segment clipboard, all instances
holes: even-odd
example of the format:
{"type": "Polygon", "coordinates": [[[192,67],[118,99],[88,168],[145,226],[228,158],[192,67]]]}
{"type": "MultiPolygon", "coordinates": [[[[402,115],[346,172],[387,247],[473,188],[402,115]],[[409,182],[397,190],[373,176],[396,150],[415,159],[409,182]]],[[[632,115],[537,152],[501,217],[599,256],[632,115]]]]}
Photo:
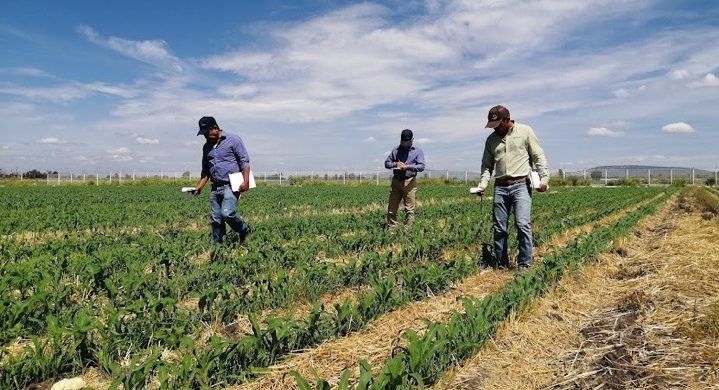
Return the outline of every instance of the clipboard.
{"type": "Polygon", "coordinates": [[[537,171],[532,170],[529,175],[532,188],[536,189],[540,188],[541,184],[541,180],[537,171]]]}
{"type": "MultiPolygon", "coordinates": [[[[244,183],[244,178],[242,172],[233,173],[229,174],[229,179],[231,188],[233,192],[238,192],[240,186],[244,183]]],[[[250,169],[249,176],[249,189],[256,188],[256,184],[254,176],[252,171],[250,169]]]]}

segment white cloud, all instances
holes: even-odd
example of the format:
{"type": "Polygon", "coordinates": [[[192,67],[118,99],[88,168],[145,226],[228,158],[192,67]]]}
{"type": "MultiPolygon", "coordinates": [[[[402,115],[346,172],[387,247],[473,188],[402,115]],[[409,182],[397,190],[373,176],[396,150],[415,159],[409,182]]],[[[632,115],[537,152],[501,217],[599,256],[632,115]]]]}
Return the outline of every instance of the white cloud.
{"type": "Polygon", "coordinates": [[[47,137],[49,138],[44,138],[37,140],[38,143],[45,144],[62,144],[66,143],[66,141],[53,137],[47,137]]]}
{"type": "Polygon", "coordinates": [[[415,139],[414,142],[420,145],[429,144],[436,142],[432,139],[428,138],[417,138],[419,139],[415,139]]]}
{"type": "Polygon", "coordinates": [[[677,80],[681,80],[686,78],[689,76],[689,72],[686,70],[682,69],[678,69],[673,71],[669,74],[671,78],[677,80]]]}
{"type": "Polygon", "coordinates": [[[662,131],[666,133],[691,133],[695,132],[694,128],[690,125],[686,123],[682,122],[678,122],[674,123],[670,123],[662,127],[662,131]]]}
{"type": "Polygon", "coordinates": [[[606,127],[594,127],[586,130],[586,135],[592,137],[619,137],[624,135],[624,131],[613,130],[606,127]]]}
{"type": "Polygon", "coordinates": [[[132,161],[133,159],[133,157],[125,155],[116,154],[112,154],[109,156],[112,161],[117,162],[125,162],[132,161]]]}
{"type": "Polygon", "coordinates": [[[7,145],[2,145],[0,148],[4,150],[8,150],[11,148],[7,145]]]}
{"type": "Polygon", "coordinates": [[[86,84],[75,82],[70,82],[62,85],[52,86],[36,87],[18,86],[10,84],[0,88],[0,93],[18,96],[30,99],[38,99],[61,103],[64,103],[84,98],[94,93],[101,93],[126,98],[131,98],[137,95],[136,91],[127,87],[117,86],[113,86],[102,83],[95,82],[86,84]]]}
{"type": "Polygon", "coordinates": [[[126,154],[131,153],[130,149],[129,149],[126,147],[119,147],[121,148],[117,148],[108,150],[108,153],[115,154],[126,154]]]}
{"type": "Polygon", "coordinates": [[[157,40],[134,41],[116,37],[102,37],[91,27],[85,25],[80,25],[76,29],[79,33],[91,42],[101,46],[106,47],[132,58],[148,63],[156,65],[166,65],[176,72],[182,72],[184,68],[184,64],[176,57],[170,54],[165,41],[157,40]]]}
{"type": "Polygon", "coordinates": [[[377,141],[375,137],[371,136],[368,137],[364,139],[363,140],[364,143],[375,143],[377,141]]]}
{"type": "Polygon", "coordinates": [[[158,139],[154,139],[142,137],[136,137],[135,140],[136,143],[141,144],[159,144],[159,140],[158,139]]]}
{"type": "Polygon", "coordinates": [[[708,73],[699,81],[698,81],[691,83],[691,86],[702,87],[719,87],[719,78],[717,77],[712,73],[708,73]]]}
{"type": "Polygon", "coordinates": [[[614,96],[618,98],[624,98],[629,96],[629,92],[626,89],[622,88],[614,91],[613,92],[614,96]]]}
{"type": "Polygon", "coordinates": [[[0,68],[0,73],[14,74],[14,75],[35,77],[46,78],[53,78],[53,76],[47,72],[43,70],[37,68],[29,67],[15,67],[13,68],[0,68]]]}

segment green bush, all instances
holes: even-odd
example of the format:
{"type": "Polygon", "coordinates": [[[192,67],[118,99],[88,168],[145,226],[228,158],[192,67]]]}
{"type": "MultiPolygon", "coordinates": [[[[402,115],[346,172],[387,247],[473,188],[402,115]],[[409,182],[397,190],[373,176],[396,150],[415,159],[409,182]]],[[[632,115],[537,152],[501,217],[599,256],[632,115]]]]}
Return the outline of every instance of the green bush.
{"type": "Polygon", "coordinates": [[[565,187],[574,186],[572,187],[581,186],[591,186],[591,180],[577,177],[566,177],[564,178],[550,178],[550,183],[549,181],[550,186],[561,187],[565,187]]]}
{"type": "Polygon", "coordinates": [[[681,188],[686,187],[687,183],[687,180],[685,179],[676,179],[675,181],[674,179],[671,185],[673,187],[677,187],[681,188]]]}

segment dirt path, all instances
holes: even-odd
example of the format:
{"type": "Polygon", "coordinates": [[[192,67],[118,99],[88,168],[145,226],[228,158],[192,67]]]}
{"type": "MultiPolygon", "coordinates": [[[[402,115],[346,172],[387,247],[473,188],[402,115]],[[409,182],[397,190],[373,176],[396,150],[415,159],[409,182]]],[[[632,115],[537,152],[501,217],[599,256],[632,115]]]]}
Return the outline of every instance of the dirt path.
{"type": "Polygon", "coordinates": [[[521,316],[504,325],[490,344],[462,367],[447,373],[433,389],[664,389],[668,388],[719,389],[719,219],[703,219],[699,213],[674,201],[638,225],[632,238],[615,243],[613,253],[600,255],[595,261],[563,279],[555,290],[537,302],[521,316]]]}

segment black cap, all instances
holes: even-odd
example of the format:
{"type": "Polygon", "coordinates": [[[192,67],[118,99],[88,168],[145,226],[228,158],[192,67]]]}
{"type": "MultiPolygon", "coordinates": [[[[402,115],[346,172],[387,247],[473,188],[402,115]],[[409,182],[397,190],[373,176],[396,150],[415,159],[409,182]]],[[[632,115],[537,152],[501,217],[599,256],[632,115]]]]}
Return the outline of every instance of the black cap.
{"type": "Polygon", "coordinates": [[[488,121],[485,127],[494,129],[500,124],[502,120],[510,118],[510,114],[509,110],[505,107],[501,105],[493,106],[489,111],[488,116],[488,121]]]}
{"type": "Polygon", "coordinates": [[[209,130],[214,127],[219,127],[214,117],[208,116],[203,116],[199,121],[199,130],[197,134],[198,135],[204,135],[208,134],[209,130]]]}
{"type": "Polygon", "coordinates": [[[409,129],[403,129],[401,133],[401,141],[411,141],[413,138],[413,132],[409,129]]]}

